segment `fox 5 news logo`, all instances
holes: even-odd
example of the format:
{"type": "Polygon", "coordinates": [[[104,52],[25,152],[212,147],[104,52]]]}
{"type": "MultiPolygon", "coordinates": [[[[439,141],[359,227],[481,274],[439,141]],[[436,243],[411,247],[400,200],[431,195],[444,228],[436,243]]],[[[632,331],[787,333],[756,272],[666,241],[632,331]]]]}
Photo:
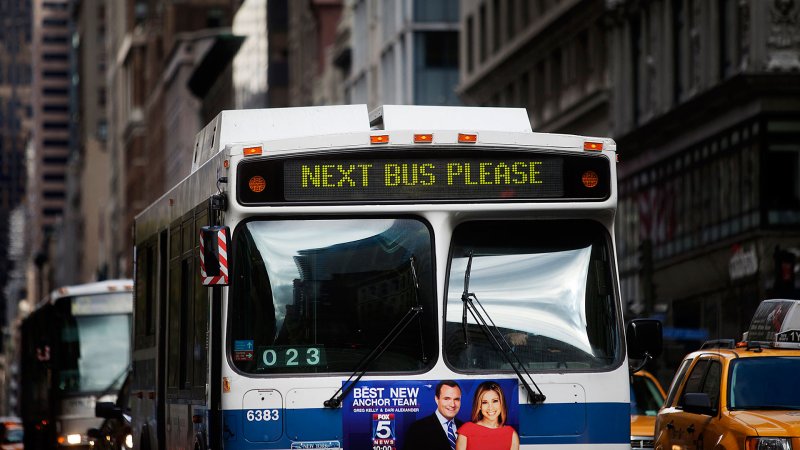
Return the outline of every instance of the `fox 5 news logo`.
{"type": "Polygon", "coordinates": [[[396,437],[395,432],[395,414],[373,414],[372,439],[373,445],[372,450],[395,450],[396,437]]]}

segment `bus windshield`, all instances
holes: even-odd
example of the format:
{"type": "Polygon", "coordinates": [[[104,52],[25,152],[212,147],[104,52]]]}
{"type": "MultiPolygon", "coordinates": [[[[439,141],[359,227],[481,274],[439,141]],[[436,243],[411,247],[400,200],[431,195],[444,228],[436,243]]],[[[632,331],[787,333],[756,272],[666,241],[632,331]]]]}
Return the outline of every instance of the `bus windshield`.
{"type": "Polygon", "coordinates": [[[618,322],[609,239],[605,230],[596,222],[572,220],[568,221],[484,221],[463,223],[455,229],[452,242],[448,289],[445,331],[445,350],[448,363],[456,370],[471,371],[501,371],[512,369],[499,350],[488,339],[476,320],[468,312],[465,324],[462,297],[467,264],[472,254],[469,287],[525,367],[531,370],[556,370],[561,371],[606,369],[619,362],[621,352],[618,322]]]}
{"type": "Polygon", "coordinates": [[[62,331],[62,354],[57,358],[60,368],[59,389],[66,393],[115,391],[121,384],[129,365],[131,320],[130,313],[122,313],[126,310],[130,311],[131,299],[130,294],[121,293],[74,297],[59,300],[58,309],[64,324],[62,331]]]}
{"type": "Polygon", "coordinates": [[[436,358],[436,308],[434,294],[431,233],[427,225],[416,219],[361,219],[328,220],[252,220],[238,227],[234,234],[232,291],[229,301],[229,354],[233,365],[243,372],[257,374],[312,372],[351,372],[413,307],[422,306],[422,312],[368,369],[374,372],[420,371],[436,358]]]}

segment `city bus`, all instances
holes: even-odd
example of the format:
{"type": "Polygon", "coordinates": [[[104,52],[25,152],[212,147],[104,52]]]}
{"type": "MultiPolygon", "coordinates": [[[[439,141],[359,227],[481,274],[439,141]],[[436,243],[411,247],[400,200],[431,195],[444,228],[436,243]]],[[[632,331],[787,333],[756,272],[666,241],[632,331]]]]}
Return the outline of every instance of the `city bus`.
{"type": "Polygon", "coordinates": [[[118,390],[130,370],[131,319],[133,304],[133,280],[110,280],[59,288],[46,297],[20,324],[20,399],[21,417],[24,430],[24,447],[35,449],[71,449],[90,448],[88,430],[99,425],[102,420],[95,417],[95,406],[97,402],[115,401],[118,390]]]}
{"type": "MultiPolygon", "coordinates": [[[[191,174],[135,217],[135,287],[133,369],[131,404],[134,448],[141,449],[411,449],[418,445],[419,429],[438,414],[463,427],[493,394],[504,407],[502,414],[491,413],[522,448],[630,448],[629,357],[640,358],[657,354],[661,331],[652,320],[623,324],[613,231],[617,200],[615,143],[611,139],[532,132],[527,111],[515,108],[410,106],[386,105],[370,113],[365,105],[334,106],[223,111],[196,136],[191,174]]],[[[454,428],[451,439],[470,439],[454,428]]]]}

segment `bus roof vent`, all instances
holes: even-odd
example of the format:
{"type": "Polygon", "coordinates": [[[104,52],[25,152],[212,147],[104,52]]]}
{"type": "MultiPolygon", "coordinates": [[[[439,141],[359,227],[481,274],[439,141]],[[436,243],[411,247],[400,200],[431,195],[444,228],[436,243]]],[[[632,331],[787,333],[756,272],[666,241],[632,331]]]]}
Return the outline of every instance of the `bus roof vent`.
{"type": "Polygon", "coordinates": [[[524,108],[464,107],[442,106],[395,105],[385,105],[372,111],[369,116],[371,129],[376,130],[449,130],[492,131],[517,132],[532,132],[531,124],[527,112],[524,108]]]}
{"type": "Polygon", "coordinates": [[[368,112],[365,104],[349,105],[306,107],[228,110],[221,112],[197,134],[192,169],[192,173],[227,145],[244,142],[263,141],[332,134],[369,131],[368,112]]]}

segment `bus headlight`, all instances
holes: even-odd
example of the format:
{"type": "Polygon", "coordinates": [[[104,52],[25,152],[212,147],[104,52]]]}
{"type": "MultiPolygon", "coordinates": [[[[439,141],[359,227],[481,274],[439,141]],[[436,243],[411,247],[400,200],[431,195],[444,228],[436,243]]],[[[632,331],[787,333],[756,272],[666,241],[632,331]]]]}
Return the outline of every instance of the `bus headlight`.
{"type": "Polygon", "coordinates": [[[133,447],[133,439],[131,434],[127,434],[125,438],[125,445],[128,449],[132,449],[133,447]]]}
{"type": "Polygon", "coordinates": [[[66,440],[67,444],[72,445],[77,445],[81,444],[82,440],[82,436],[79,434],[71,434],[67,435],[66,440]]]}
{"type": "Polygon", "coordinates": [[[748,437],[746,443],[746,450],[792,450],[792,446],[789,438],[777,437],[748,437]]]}

